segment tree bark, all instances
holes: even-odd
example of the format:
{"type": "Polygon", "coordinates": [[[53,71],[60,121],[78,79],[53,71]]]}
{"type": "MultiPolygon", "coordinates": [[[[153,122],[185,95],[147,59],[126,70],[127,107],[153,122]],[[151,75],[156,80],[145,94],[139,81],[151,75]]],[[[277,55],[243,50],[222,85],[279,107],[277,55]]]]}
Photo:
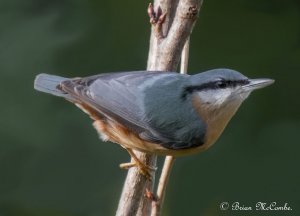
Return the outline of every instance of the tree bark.
{"type": "MultiPolygon", "coordinates": [[[[147,70],[150,71],[176,71],[180,60],[181,52],[186,41],[191,33],[198,15],[203,0],[154,0],[154,11],[157,16],[152,26],[148,59],[147,70]],[[159,18],[164,19],[163,23],[159,23],[159,18]],[[163,12],[160,16],[158,7],[163,12]]],[[[153,191],[155,179],[154,177],[155,173],[154,172],[152,182],[142,175],[137,168],[130,168],[125,181],[116,214],[118,216],[130,216],[134,215],[143,216],[151,214],[151,206],[152,200],[146,197],[146,188],[151,191],[153,191]]],[[[156,166],[157,156],[143,153],[135,151],[136,154],[143,163],[152,166],[156,166]]]]}

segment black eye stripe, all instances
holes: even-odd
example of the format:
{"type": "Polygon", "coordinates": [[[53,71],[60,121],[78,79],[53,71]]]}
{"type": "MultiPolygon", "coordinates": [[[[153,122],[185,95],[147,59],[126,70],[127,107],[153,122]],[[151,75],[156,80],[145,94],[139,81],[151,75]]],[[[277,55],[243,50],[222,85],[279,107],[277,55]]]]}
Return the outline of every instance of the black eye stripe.
{"type": "Polygon", "coordinates": [[[235,87],[239,85],[245,85],[249,83],[249,80],[245,79],[246,80],[220,80],[212,82],[206,83],[200,85],[190,86],[186,86],[184,89],[182,96],[184,98],[188,95],[186,94],[190,94],[196,91],[200,91],[214,89],[222,89],[231,87],[235,87]]]}
{"type": "MultiPolygon", "coordinates": [[[[215,84],[215,88],[220,88],[235,87],[239,85],[244,85],[249,83],[249,81],[247,80],[234,80],[236,81],[228,80],[222,80],[214,82],[215,84]]],[[[214,88],[213,85],[212,88],[214,88]]]]}

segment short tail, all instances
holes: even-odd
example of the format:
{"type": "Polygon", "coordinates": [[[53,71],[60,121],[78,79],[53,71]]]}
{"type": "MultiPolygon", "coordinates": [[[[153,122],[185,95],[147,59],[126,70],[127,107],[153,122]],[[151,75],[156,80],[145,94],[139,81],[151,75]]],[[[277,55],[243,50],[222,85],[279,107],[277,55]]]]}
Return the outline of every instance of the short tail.
{"type": "Polygon", "coordinates": [[[34,83],[34,88],[39,91],[51,94],[56,96],[63,97],[67,99],[69,99],[70,96],[66,93],[57,88],[60,83],[65,80],[69,80],[66,78],[53,75],[44,74],[40,74],[36,76],[34,83]]]}

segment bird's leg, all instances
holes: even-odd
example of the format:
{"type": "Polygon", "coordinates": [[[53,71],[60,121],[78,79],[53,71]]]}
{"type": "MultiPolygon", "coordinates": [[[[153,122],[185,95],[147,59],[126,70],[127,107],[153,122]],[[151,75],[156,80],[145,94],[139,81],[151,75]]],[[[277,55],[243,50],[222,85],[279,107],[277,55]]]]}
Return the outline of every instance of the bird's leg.
{"type": "Polygon", "coordinates": [[[132,149],[128,148],[126,148],[126,149],[130,155],[133,159],[135,161],[131,162],[125,163],[120,164],[120,168],[127,169],[134,167],[138,167],[138,168],[140,171],[147,179],[152,180],[152,177],[151,172],[155,171],[156,169],[157,168],[146,165],[142,162],[139,159],[135,154],[132,149]]]}

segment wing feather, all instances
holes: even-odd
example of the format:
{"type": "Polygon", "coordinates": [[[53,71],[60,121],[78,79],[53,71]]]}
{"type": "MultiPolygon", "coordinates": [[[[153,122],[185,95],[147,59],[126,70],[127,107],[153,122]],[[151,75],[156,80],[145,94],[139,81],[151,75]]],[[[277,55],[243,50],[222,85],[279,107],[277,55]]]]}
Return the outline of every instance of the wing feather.
{"type": "Polygon", "coordinates": [[[144,92],[141,90],[143,86],[148,85],[163,77],[173,77],[176,73],[147,72],[135,72],[103,74],[80,79],[72,79],[64,81],[61,84],[62,89],[78,100],[85,103],[106,116],[121,123],[138,134],[149,130],[149,125],[144,121],[145,117],[145,111],[143,107],[143,102],[144,92]]]}
{"type": "Polygon", "coordinates": [[[180,149],[189,148],[198,145],[203,138],[201,133],[201,139],[193,140],[196,133],[203,132],[199,118],[193,111],[190,103],[180,101],[180,95],[186,80],[186,77],[177,73],[169,72],[149,72],[133,72],[105,74],[79,79],[72,79],[61,82],[62,89],[73,97],[91,107],[107,117],[120,123],[138,135],[143,139],[154,143],[158,143],[167,148],[174,149],[180,149]]]}

